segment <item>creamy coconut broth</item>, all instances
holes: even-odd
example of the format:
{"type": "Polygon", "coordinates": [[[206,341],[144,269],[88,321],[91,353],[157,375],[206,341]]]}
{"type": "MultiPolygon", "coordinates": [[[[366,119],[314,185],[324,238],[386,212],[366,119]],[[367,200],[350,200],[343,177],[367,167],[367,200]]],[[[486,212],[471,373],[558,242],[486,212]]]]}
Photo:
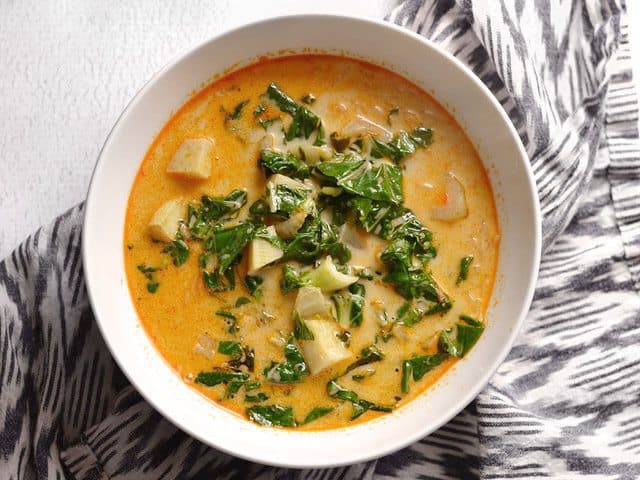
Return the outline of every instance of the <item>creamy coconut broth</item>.
{"type": "Polygon", "coordinates": [[[336,56],[309,55],[262,61],[223,78],[198,93],[171,118],[147,152],[131,192],[125,224],[124,253],[128,283],[140,320],[155,346],[184,381],[215,402],[261,425],[303,429],[337,428],[386,415],[426,390],[472,347],[483,331],[498,258],[499,230],[491,188],[476,151],[456,121],[426,93],[394,73],[363,62],[336,56]]]}

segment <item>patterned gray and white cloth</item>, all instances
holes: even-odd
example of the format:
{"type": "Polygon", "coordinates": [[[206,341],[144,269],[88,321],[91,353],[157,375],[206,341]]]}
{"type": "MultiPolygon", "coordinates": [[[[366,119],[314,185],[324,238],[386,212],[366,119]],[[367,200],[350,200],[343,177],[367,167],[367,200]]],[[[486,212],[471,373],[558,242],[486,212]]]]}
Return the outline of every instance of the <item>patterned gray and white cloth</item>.
{"type": "Polygon", "coordinates": [[[152,409],[128,383],[114,363],[98,331],[86,294],[80,257],[82,206],[76,207],[26,240],[0,267],[0,479],[180,479],[257,478],[261,479],[440,478],[530,478],[534,477],[623,479],[640,478],[640,155],[637,126],[638,112],[631,76],[624,0],[409,0],[396,4],[387,19],[428,37],[469,65],[501,102],[519,132],[530,157],[541,199],[545,251],[533,306],[511,354],[476,400],[451,422],[423,440],[393,455],[363,464],[327,470],[301,471],[278,469],[242,461],[209,448],[181,432],[152,409]]]}

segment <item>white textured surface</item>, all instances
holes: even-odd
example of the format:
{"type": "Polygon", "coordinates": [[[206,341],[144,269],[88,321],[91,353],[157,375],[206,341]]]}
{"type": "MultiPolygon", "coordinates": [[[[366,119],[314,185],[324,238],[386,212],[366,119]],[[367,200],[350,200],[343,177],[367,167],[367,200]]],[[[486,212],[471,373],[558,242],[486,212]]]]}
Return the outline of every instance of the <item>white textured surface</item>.
{"type": "Polygon", "coordinates": [[[329,11],[379,17],[383,15],[385,0],[324,0],[320,2],[306,2],[286,0],[252,1],[225,0],[184,2],[179,0],[160,2],[146,0],[122,3],[91,0],[20,1],[0,0],[0,258],[4,258],[24,237],[65,210],[84,199],[95,160],[104,141],[119,114],[131,98],[153,74],[175,55],[192,45],[235,25],[271,15],[320,11],[329,11]]]}
{"type": "MultiPolygon", "coordinates": [[[[316,11],[332,11],[381,17],[388,0],[326,0],[319,2],[280,0],[167,1],[160,3],[150,0],[123,3],[118,8],[111,2],[92,0],[18,1],[0,0],[0,259],[9,253],[25,236],[84,198],[95,159],[111,127],[128,101],[154,72],[180,51],[231,26],[270,15],[316,11]]],[[[640,6],[636,0],[629,2],[631,39],[636,58],[640,59],[640,6]]],[[[636,69],[636,82],[640,85],[640,72],[636,69]]]]}

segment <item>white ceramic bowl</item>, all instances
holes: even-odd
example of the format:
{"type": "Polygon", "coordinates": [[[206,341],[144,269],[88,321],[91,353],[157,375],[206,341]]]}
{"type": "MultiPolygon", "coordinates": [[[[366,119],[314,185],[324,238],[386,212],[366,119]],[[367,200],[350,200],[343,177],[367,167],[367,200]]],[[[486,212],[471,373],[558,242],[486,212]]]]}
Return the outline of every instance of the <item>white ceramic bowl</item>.
{"type": "Polygon", "coordinates": [[[217,36],[183,54],[157,73],[130,103],[116,123],[102,150],[89,188],[84,225],[83,258],[88,291],[101,332],[119,366],[146,399],[169,420],[201,441],[237,456],[268,464],[292,467],[326,467],[358,462],[388,454],[428,435],[461,411],[482,389],[508,353],[530,305],[540,258],[540,215],[536,191],[525,152],[511,122],[490,92],[464,65],[422,37],[388,23],[333,15],[303,15],[275,18],[247,25],[217,36]],[[360,58],[398,72],[427,91],[452,113],[475,145],[488,172],[495,195],[502,236],[496,284],[487,317],[489,326],[470,354],[423,395],[389,415],[351,427],[331,431],[303,432],[259,427],[219,407],[187,386],[159,355],[141,327],[130,297],[124,272],[123,237],[125,210],[133,180],[149,145],[171,115],[196,91],[211,81],[214,74],[237,69],[270,52],[296,53],[306,48],[360,58]]]}

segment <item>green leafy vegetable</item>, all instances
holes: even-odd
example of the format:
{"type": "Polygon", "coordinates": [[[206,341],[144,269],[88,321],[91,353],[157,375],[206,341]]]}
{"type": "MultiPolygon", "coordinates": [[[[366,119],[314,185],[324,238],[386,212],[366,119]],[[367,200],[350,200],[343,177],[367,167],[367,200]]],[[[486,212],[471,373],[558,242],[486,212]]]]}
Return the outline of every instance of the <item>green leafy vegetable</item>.
{"type": "Polygon", "coordinates": [[[258,403],[263,402],[269,399],[269,396],[262,392],[259,392],[255,395],[250,395],[246,394],[244,400],[247,403],[258,403]]]}
{"type": "Polygon", "coordinates": [[[283,276],[280,282],[280,288],[283,293],[288,293],[296,290],[306,285],[306,280],[296,269],[289,265],[285,265],[283,268],[283,276]]]}
{"type": "Polygon", "coordinates": [[[247,408],[246,413],[250,420],[261,425],[266,426],[295,427],[296,425],[292,407],[286,407],[275,404],[273,405],[258,405],[247,408]]]}
{"type": "Polygon", "coordinates": [[[250,380],[252,381],[248,381],[245,385],[245,389],[247,392],[250,391],[254,390],[260,387],[261,386],[261,382],[256,380],[250,380]]]}
{"type": "Polygon", "coordinates": [[[374,345],[370,345],[369,347],[362,349],[360,357],[354,362],[347,367],[345,374],[361,366],[380,361],[384,358],[384,354],[379,348],[374,345]]]}
{"type": "Polygon", "coordinates": [[[407,393],[409,390],[409,381],[412,377],[414,381],[418,381],[423,378],[426,373],[438,366],[447,358],[448,354],[446,353],[437,353],[437,354],[422,356],[416,356],[408,360],[403,361],[402,366],[402,374],[401,389],[403,393],[407,393]]]}
{"type": "Polygon", "coordinates": [[[363,312],[365,297],[365,286],[360,283],[354,283],[346,289],[336,293],[332,297],[336,306],[336,310],[339,323],[345,328],[352,327],[357,327],[361,325],[363,318],[363,312]]]}
{"type": "Polygon", "coordinates": [[[236,316],[232,313],[227,311],[222,310],[218,310],[216,313],[216,315],[230,319],[236,320],[236,316]]]}
{"type": "Polygon", "coordinates": [[[394,135],[393,139],[389,143],[385,143],[374,138],[372,141],[371,156],[375,158],[380,158],[387,157],[397,162],[413,154],[419,148],[425,148],[431,144],[433,139],[433,130],[423,127],[418,127],[410,134],[404,131],[400,131],[394,135]]]}
{"type": "Polygon", "coordinates": [[[364,372],[357,374],[352,375],[352,380],[359,382],[361,382],[368,378],[372,376],[376,373],[376,370],[371,368],[367,368],[364,372]]]}
{"type": "Polygon", "coordinates": [[[349,178],[365,168],[366,160],[356,154],[348,153],[350,154],[338,155],[333,159],[323,162],[315,166],[315,172],[324,178],[337,182],[349,178]]]}
{"type": "Polygon", "coordinates": [[[280,110],[291,115],[295,115],[298,108],[298,104],[281,90],[279,88],[275,83],[271,83],[268,87],[266,93],[268,97],[275,102],[280,110]]]}
{"type": "Polygon", "coordinates": [[[460,263],[460,267],[458,276],[456,280],[456,285],[458,285],[462,282],[468,278],[469,268],[474,258],[472,255],[467,255],[461,259],[460,263]]]}
{"type": "Polygon", "coordinates": [[[314,335],[309,329],[304,321],[300,317],[297,313],[294,316],[294,328],[293,335],[296,340],[314,340],[314,335]]]}
{"type": "Polygon", "coordinates": [[[312,216],[307,218],[303,225],[293,238],[285,247],[282,261],[294,260],[308,264],[312,263],[316,260],[325,255],[330,255],[335,259],[341,263],[345,263],[351,258],[351,252],[343,243],[339,241],[337,228],[330,225],[320,219],[319,216],[312,216]]]}
{"type": "Polygon", "coordinates": [[[290,338],[288,342],[285,346],[284,351],[285,361],[280,363],[273,362],[263,370],[264,376],[270,381],[274,383],[297,383],[302,381],[302,377],[308,375],[309,371],[305,361],[298,347],[293,342],[290,338]]]}
{"type": "Polygon", "coordinates": [[[378,167],[368,168],[359,176],[341,180],[336,183],[347,191],[360,196],[374,200],[385,201],[398,204],[402,202],[403,198],[402,189],[402,172],[398,166],[382,163],[378,167]]]}
{"type": "Polygon", "coordinates": [[[148,292],[154,294],[159,287],[159,283],[156,279],[155,274],[158,270],[158,268],[144,264],[137,265],[137,269],[142,273],[143,273],[147,281],[146,287],[148,292]]]}
{"type": "Polygon", "coordinates": [[[374,200],[390,202],[398,204],[402,202],[402,173],[399,167],[383,163],[376,167],[372,167],[370,163],[352,152],[337,157],[332,160],[320,163],[315,167],[315,171],[324,178],[334,181],[336,185],[353,194],[374,200]]]}
{"type": "Polygon", "coordinates": [[[222,222],[236,214],[245,204],[247,200],[247,195],[245,191],[235,189],[224,197],[214,197],[203,195],[199,205],[195,204],[189,204],[187,219],[188,218],[187,226],[192,237],[198,239],[205,239],[211,234],[214,229],[219,228],[222,222]]]}
{"type": "Polygon", "coordinates": [[[242,112],[244,108],[249,102],[249,100],[244,100],[236,105],[231,112],[226,112],[223,107],[221,111],[225,112],[225,123],[227,123],[231,120],[236,120],[241,118],[242,112]]]}
{"type": "Polygon", "coordinates": [[[255,276],[247,275],[244,279],[244,283],[249,293],[253,296],[257,298],[261,297],[261,287],[263,283],[263,278],[259,276],[255,276]]]}
{"type": "Polygon", "coordinates": [[[330,136],[331,146],[338,152],[342,152],[347,149],[351,142],[351,139],[348,137],[342,137],[337,134],[337,132],[332,132],[330,136]]]}
{"type": "Polygon", "coordinates": [[[472,317],[464,314],[459,316],[459,318],[469,325],[477,327],[484,328],[484,324],[481,322],[477,320],[472,317]]]}
{"type": "Polygon", "coordinates": [[[240,298],[239,296],[235,303],[235,307],[237,308],[244,305],[251,303],[251,301],[249,298],[241,296],[240,298]]]}
{"type": "MultiPolygon", "coordinates": [[[[206,240],[205,245],[206,252],[205,257],[214,256],[217,258],[215,271],[203,271],[205,286],[212,291],[222,291],[233,290],[235,287],[235,275],[233,271],[233,267],[240,259],[241,253],[250,240],[254,239],[257,229],[255,224],[251,222],[245,222],[232,227],[224,228],[215,230],[211,236],[206,240]]],[[[204,263],[206,267],[206,261],[200,263],[204,263]]]]}
{"type": "Polygon", "coordinates": [[[307,108],[303,106],[299,106],[294,115],[293,120],[289,128],[285,134],[285,140],[290,141],[298,137],[308,139],[312,133],[318,130],[321,126],[320,118],[307,108]]]}
{"type": "Polygon", "coordinates": [[[321,126],[320,118],[307,108],[305,106],[299,105],[290,97],[283,92],[275,83],[271,83],[267,89],[266,95],[275,102],[280,110],[291,115],[293,120],[289,128],[285,134],[285,139],[289,141],[297,137],[308,139],[314,131],[317,131],[321,126]]]}
{"type": "Polygon", "coordinates": [[[293,154],[289,152],[283,152],[267,149],[263,149],[260,153],[259,164],[271,173],[279,173],[290,177],[304,179],[310,176],[310,168],[300,160],[293,154]]]}
{"type": "Polygon", "coordinates": [[[255,354],[253,349],[247,346],[242,345],[238,355],[234,355],[234,358],[228,362],[227,362],[229,366],[235,369],[239,369],[241,366],[245,366],[250,372],[254,372],[255,360],[255,354]]]}
{"type": "Polygon", "coordinates": [[[209,272],[207,271],[203,271],[203,278],[205,286],[208,290],[216,292],[233,290],[235,287],[235,275],[233,269],[229,269],[225,272],[221,273],[218,271],[209,272]]]}
{"type": "Polygon", "coordinates": [[[269,196],[272,207],[271,208],[271,212],[281,212],[289,214],[296,210],[299,207],[308,199],[310,191],[306,188],[296,188],[286,184],[275,184],[269,188],[269,196]]]}
{"type": "Polygon", "coordinates": [[[228,333],[236,334],[238,330],[237,324],[237,320],[236,316],[232,313],[227,311],[222,310],[218,310],[215,314],[226,319],[228,333]]]}
{"type": "Polygon", "coordinates": [[[138,266],[137,264],[137,269],[144,274],[157,272],[158,268],[152,266],[148,266],[145,264],[139,264],[138,266]]]}
{"type": "Polygon", "coordinates": [[[228,370],[217,368],[208,372],[201,372],[195,377],[195,382],[211,387],[220,384],[228,384],[231,382],[245,382],[249,379],[249,375],[243,372],[228,370]]]}
{"type": "Polygon", "coordinates": [[[243,349],[240,343],[236,341],[221,341],[218,345],[218,352],[222,354],[231,356],[235,357],[239,357],[242,353],[243,349]]]}
{"type": "MultiPolygon", "coordinates": [[[[438,344],[440,351],[448,353],[450,355],[460,358],[464,357],[475,344],[484,330],[484,325],[472,318],[472,323],[462,324],[456,324],[455,328],[449,328],[442,331],[440,335],[438,344]]],[[[460,316],[465,321],[462,317],[471,318],[466,316],[460,316]]]]}
{"type": "Polygon", "coordinates": [[[177,238],[172,242],[168,244],[164,247],[162,251],[169,254],[172,258],[174,266],[180,266],[184,264],[187,260],[189,256],[189,248],[186,243],[182,238],[181,234],[177,234],[181,237],[177,238]]]}
{"type": "Polygon", "coordinates": [[[331,380],[327,385],[327,392],[330,397],[348,401],[352,404],[352,413],[351,420],[356,419],[364,413],[369,410],[384,412],[392,412],[392,407],[378,405],[372,402],[362,399],[354,392],[346,389],[339,384],[335,380],[331,380]]]}
{"type": "Polygon", "coordinates": [[[309,412],[305,418],[302,423],[304,425],[312,422],[332,412],[335,409],[331,407],[315,407],[309,412]]]}
{"type": "Polygon", "coordinates": [[[388,273],[385,275],[384,280],[394,285],[397,291],[403,296],[408,299],[423,297],[434,302],[439,302],[444,295],[440,290],[430,273],[427,273],[422,266],[416,266],[413,261],[413,248],[410,242],[404,239],[396,239],[389,243],[381,255],[381,259],[388,269],[388,273]]]}
{"type": "Polygon", "coordinates": [[[315,146],[322,146],[326,145],[325,133],[325,129],[321,123],[320,125],[317,132],[316,139],[313,144],[315,146]]]}

